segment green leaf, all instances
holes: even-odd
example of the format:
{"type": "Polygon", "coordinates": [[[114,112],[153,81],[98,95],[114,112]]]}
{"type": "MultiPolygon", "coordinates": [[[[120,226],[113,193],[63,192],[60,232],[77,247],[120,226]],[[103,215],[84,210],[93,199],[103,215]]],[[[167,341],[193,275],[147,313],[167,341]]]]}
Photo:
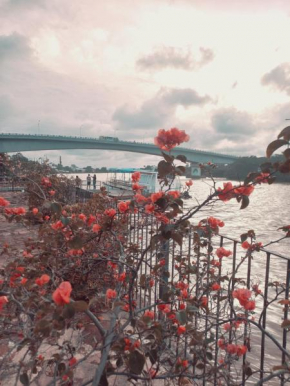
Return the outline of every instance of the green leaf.
{"type": "Polygon", "coordinates": [[[75,310],[74,305],[73,303],[70,303],[65,306],[62,314],[65,319],[69,319],[73,318],[75,314],[75,310]]]}
{"type": "Polygon", "coordinates": [[[267,157],[270,158],[273,153],[278,149],[283,146],[288,144],[288,141],[279,139],[275,140],[268,145],[266,152],[267,157]]]}
{"type": "Polygon", "coordinates": [[[69,224],[70,220],[68,217],[61,217],[60,219],[63,225],[66,226],[69,224]]]}
{"type": "Polygon", "coordinates": [[[166,153],[162,152],[162,154],[166,162],[171,163],[174,161],[174,156],[172,156],[166,153]]]}
{"type": "Polygon", "coordinates": [[[128,361],[130,372],[137,375],[141,374],[145,363],[145,358],[143,354],[138,350],[134,350],[134,351],[130,353],[129,357],[129,361],[128,361]]]}
{"type": "Polygon", "coordinates": [[[171,238],[181,246],[182,246],[183,237],[182,234],[176,232],[172,232],[171,237],[171,238]]]}
{"type": "Polygon", "coordinates": [[[186,156],[182,155],[178,155],[176,158],[176,159],[182,161],[180,162],[186,163],[187,161],[187,160],[186,156]]]}
{"type": "Polygon", "coordinates": [[[83,312],[87,310],[88,308],[88,304],[84,301],[76,301],[72,303],[73,307],[76,312],[83,312]]]}
{"type": "Polygon", "coordinates": [[[166,177],[168,175],[172,173],[172,165],[169,163],[163,160],[159,162],[158,167],[158,174],[160,178],[166,177]]]}
{"type": "Polygon", "coordinates": [[[248,236],[248,234],[246,233],[242,234],[241,234],[240,238],[242,243],[247,240],[248,236]]]}
{"type": "Polygon", "coordinates": [[[279,138],[283,137],[284,140],[290,140],[290,126],[289,126],[285,128],[279,133],[278,138],[279,138]]]}
{"type": "Polygon", "coordinates": [[[28,386],[29,384],[29,379],[27,373],[23,373],[22,375],[21,373],[19,380],[20,378],[20,381],[23,385],[28,386]]]}
{"type": "Polygon", "coordinates": [[[290,148],[287,148],[283,153],[286,158],[289,159],[290,159],[290,148]]]}
{"type": "Polygon", "coordinates": [[[187,315],[185,310],[183,310],[176,313],[176,315],[177,319],[181,325],[182,325],[186,324],[187,320],[187,315]]]}
{"type": "Polygon", "coordinates": [[[243,196],[242,199],[242,201],[240,209],[244,209],[249,205],[250,201],[248,196],[243,196]]]}
{"type": "Polygon", "coordinates": [[[62,208],[61,204],[57,203],[58,202],[54,202],[52,203],[50,208],[52,213],[60,214],[62,210],[62,208]]]}

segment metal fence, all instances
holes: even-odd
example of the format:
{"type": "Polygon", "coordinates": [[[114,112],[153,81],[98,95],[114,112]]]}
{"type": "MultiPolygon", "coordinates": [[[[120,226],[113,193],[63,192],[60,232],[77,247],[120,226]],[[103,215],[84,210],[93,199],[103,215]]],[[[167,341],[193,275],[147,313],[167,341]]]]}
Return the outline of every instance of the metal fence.
{"type": "MultiPolygon", "coordinates": [[[[211,319],[197,309],[191,321],[197,330],[204,331],[205,339],[213,341],[210,359],[206,360],[213,369],[219,367],[219,360],[223,353],[218,346],[218,340],[223,337],[224,333],[222,329],[223,320],[227,318],[234,319],[233,311],[228,302],[228,296],[234,288],[247,288],[251,290],[256,284],[261,292],[256,298],[255,319],[251,325],[240,327],[239,344],[246,344],[250,350],[236,364],[242,364],[237,380],[237,384],[248,385],[255,384],[260,380],[272,373],[274,367],[283,365],[289,358],[286,354],[286,350],[290,348],[289,333],[289,328],[281,328],[282,320],[288,320],[289,306],[280,304],[280,300],[289,300],[290,265],[290,259],[273,252],[263,249],[259,252],[253,252],[252,256],[243,249],[240,242],[225,236],[215,235],[212,240],[214,248],[213,252],[207,248],[196,248],[194,241],[194,230],[184,236],[182,247],[171,240],[166,242],[156,250],[151,249],[147,252],[139,273],[139,277],[152,278],[152,270],[161,258],[166,258],[163,280],[157,280],[151,289],[137,287],[135,295],[141,308],[152,305],[152,309],[162,318],[156,304],[163,296],[168,285],[183,279],[176,267],[176,262],[184,259],[192,264],[194,273],[187,273],[186,278],[190,281],[191,295],[199,299],[211,285],[211,274],[213,253],[217,247],[223,247],[232,251],[232,255],[220,260],[221,264],[217,269],[222,288],[210,301],[211,319]],[[230,280],[224,278],[233,276],[230,280]],[[278,342],[273,342],[272,337],[278,342]]],[[[141,252],[148,246],[152,235],[157,231],[158,223],[144,218],[141,214],[131,215],[128,242],[141,246],[141,252]]],[[[200,374],[203,370],[196,368],[196,359],[187,339],[172,336],[166,343],[176,357],[186,357],[192,365],[192,374],[200,374]]],[[[283,385],[290,382],[289,376],[281,374],[279,378],[267,381],[267,385],[283,385]]],[[[206,385],[210,384],[220,385],[216,375],[210,381],[205,377],[196,384],[206,385]]],[[[230,372],[237,369],[232,365],[228,365],[230,372]]],[[[227,336],[230,342],[232,332],[227,336]]]]}

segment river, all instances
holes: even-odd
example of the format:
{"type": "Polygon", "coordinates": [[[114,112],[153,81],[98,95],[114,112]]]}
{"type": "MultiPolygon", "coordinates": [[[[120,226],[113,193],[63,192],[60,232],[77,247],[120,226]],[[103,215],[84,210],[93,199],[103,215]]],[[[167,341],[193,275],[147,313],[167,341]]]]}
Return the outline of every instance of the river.
{"type": "MultiPolygon", "coordinates": [[[[275,184],[270,185],[266,184],[257,185],[250,197],[250,204],[246,209],[240,210],[240,205],[235,199],[228,202],[217,201],[214,206],[204,208],[201,212],[197,213],[191,221],[196,225],[200,220],[209,216],[213,216],[224,221],[225,225],[221,230],[221,233],[229,237],[239,239],[240,235],[252,229],[256,232],[257,240],[264,245],[283,236],[284,233],[277,229],[285,225],[290,225],[290,184],[275,184]]],[[[209,179],[202,179],[198,180],[194,180],[190,192],[192,199],[184,200],[184,211],[197,204],[202,202],[208,195],[212,188],[212,181],[209,179]]],[[[278,244],[272,244],[270,250],[288,256],[290,255],[290,238],[284,240],[278,244]]],[[[112,177],[113,173],[97,173],[97,181],[105,182],[112,177]]],[[[79,173],[78,175],[82,180],[85,187],[87,173],[79,173]]],[[[224,180],[218,179],[216,185],[222,187],[224,180]]],[[[68,174],[68,176],[75,178],[76,174],[68,174]]],[[[124,174],[118,174],[118,178],[123,178],[124,174]]],[[[128,173],[124,178],[129,179],[130,175],[128,173]]],[[[186,181],[185,177],[181,177],[182,181],[186,181]]]]}

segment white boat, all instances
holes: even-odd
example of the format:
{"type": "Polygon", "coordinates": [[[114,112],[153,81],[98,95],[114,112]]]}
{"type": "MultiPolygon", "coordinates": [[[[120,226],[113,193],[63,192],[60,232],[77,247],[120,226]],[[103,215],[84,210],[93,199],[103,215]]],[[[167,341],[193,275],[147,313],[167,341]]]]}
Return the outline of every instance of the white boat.
{"type": "MultiPolygon", "coordinates": [[[[181,192],[182,188],[180,177],[176,176],[172,182],[169,176],[167,177],[170,187],[168,185],[163,187],[159,180],[157,171],[145,170],[135,170],[139,172],[141,176],[138,184],[142,187],[142,194],[145,196],[158,192],[162,190],[167,191],[177,191],[181,192]]],[[[115,176],[103,184],[107,191],[109,196],[116,197],[128,198],[132,197],[135,193],[132,188],[132,180],[125,180],[119,179],[115,176]]]]}

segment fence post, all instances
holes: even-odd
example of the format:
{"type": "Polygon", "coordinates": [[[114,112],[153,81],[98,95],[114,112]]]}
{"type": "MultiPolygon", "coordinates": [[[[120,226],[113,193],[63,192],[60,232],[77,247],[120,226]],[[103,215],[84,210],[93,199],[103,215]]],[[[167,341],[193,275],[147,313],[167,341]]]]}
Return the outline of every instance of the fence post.
{"type": "Polygon", "coordinates": [[[167,240],[162,243],[161,250],[161,255],[162,253],[164,260],[165,258],[165,263],[164,267],[163,272],[159,286],[159,299],[166,301],[166,295],[168,291],[169,268],[169,240],[167,240]]]}

